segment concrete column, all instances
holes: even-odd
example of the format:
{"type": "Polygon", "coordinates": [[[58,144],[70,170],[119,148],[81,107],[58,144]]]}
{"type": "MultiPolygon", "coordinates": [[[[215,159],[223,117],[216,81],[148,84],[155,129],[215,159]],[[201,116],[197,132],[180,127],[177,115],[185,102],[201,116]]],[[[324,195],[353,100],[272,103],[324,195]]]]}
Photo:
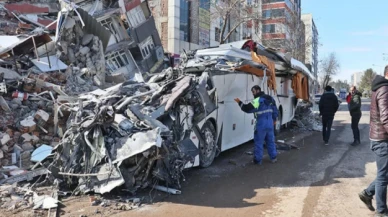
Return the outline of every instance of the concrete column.
{"type": "Polygon", "coordinates": [[[180,35],[180,19],[179,21],[180,13],[180,0],[168,0],[168,51],[172,53],[173,54],[179,54],[180,46],[179,47],[180,35]]]}

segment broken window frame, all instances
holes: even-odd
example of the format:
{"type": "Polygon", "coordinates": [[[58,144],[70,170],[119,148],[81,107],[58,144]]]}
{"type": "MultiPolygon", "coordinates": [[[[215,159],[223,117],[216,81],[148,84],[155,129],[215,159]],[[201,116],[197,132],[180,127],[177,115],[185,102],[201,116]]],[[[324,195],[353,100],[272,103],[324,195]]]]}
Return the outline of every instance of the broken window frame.
{"type": "Polygon", "coordinates": [[[112,52],[106,55],[106,64],[109,71],[113,72],[117,70],[130,64],[130,59],[127,54],[124,50],[122,50],[118,51],[112,52]]]}
{"type": "Polygon", "coordinates": [[[126,13],[128,18],[128,20],[130,24],[133,28],[135,28],[139,26],[147,20],[145,17],[144,13],[140,5],[134,8],[126,13]]]}
{"type": "Polygon", "coordinates": [[[144,59],[149,58],[147,57],[151,56],[152,52],[153,51],[155,47],[152,36],[150,36],[147,38],[142,42],[139,45],[140,50],[142,55],[144,59]]]}
{"type": "Polygon", "coordinates": [[[111,34],[115,36],[116,41],[120,41],[119,33],[117,32],[113,23],[113,19],[111,18],[106,18],[108,19],[101,20],[100,23],[101,25],[111,32],[111,34]]]}
{"type": "Polygon", "coordinates": [[[219,42],[220,40],[220,33],[221,35],[220,31],[221,32],[220,28],[216,27],[215,28],[215,41],[219,42]]]}

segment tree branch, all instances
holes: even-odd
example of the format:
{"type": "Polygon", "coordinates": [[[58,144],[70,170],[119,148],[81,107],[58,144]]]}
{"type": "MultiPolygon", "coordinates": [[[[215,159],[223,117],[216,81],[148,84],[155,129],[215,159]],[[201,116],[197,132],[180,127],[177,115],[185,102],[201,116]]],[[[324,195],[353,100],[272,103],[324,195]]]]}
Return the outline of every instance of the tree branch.
{"type": "Polygon", "coordinates": [[[226,41],[237,28],[238,27],[243,23],[246,21],[239,21],[231,30],[230,29],[228,33],[223,39],[223,43],[220,44],[222,44],[226,41]]]}

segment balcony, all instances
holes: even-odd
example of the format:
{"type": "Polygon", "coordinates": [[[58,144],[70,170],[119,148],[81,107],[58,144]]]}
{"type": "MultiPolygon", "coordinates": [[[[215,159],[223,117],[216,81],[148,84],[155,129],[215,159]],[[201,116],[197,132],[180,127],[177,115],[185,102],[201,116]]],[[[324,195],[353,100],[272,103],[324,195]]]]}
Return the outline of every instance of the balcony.
{"type": "Polygon", "coordinates": [[[152,49],[151,55],[141,60],[138,60],[136,61],[142,72],[150,72],[153,67],[155,71],[155,67],[157,68],[161,66],[163,64],[159,64],[159,66],[155,66],[161,61],[163,61],[164,54],[163,53],[163,49],[161,46],[157,46],[153,51],[152,49]]]}
{"type": "MultiPolygon", "coordinates": [[[[133,40],[137,43],[140,43],[148,37],[148,36],[156,34],[157,36],[158,37],[153,37],[155,41],[155,38],[159,38],[158,33],[155,27],[156,27],[154,18],[152,17],[154,16],[150,16],[147,20],[138,26],[134,28],[130,28],[130,35],[133,40]]],[[[159,42],[160,43],[155,43],[157,44],[161,43],[159,42]]]]}

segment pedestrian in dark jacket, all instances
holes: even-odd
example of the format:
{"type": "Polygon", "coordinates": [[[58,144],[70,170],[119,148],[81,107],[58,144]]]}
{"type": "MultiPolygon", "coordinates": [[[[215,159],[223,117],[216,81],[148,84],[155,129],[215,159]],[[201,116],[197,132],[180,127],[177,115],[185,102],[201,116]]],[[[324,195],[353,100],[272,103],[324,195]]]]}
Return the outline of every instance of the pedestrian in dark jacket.
{"type": "Polygon", "coordinates": [[[350,145],[355,146],[360,144],[360,134],[358,125],[362,114],[361,109],[361,98],[362,94],[357,90],[355,86],[352,86],[350,90],[351,92],[351,99],[349,105],[349,110],[351,117],[351,127],[353,132],[354,140],[352,144],[350,145]]]}
{"type": "Polygon", "coordinates": [[[376,195],[376,216],[388,217],[387,198],[388,172],[388,66],[386,66],[384,71],[385,73],[385,77],[378,75],[375,77],[372,83],[372,93],[370,111],[370,130],[369,134],[371,142],[371,150],[376,154],[377,174],[376,179],[370,184],[368,188],[363,191],[359,194],[360,199],[364,202],[371,211],[375,210],[372,204],[373,195],[376,195]]]}
{"type": "Polygon", "coordinates": [[[332,88],[331,86],[326,86],[325,91],[325,92],[321,97],[320,101],[319,102],[319,110],[320,114],[322,117],[323,130],[322,131],[323,138],[325,145],[329,145],[328,144],[330,137],[331,129],[333,122],[334,117],[339,107],[339,104],[337,96],[333,93],[332,88]]]}

